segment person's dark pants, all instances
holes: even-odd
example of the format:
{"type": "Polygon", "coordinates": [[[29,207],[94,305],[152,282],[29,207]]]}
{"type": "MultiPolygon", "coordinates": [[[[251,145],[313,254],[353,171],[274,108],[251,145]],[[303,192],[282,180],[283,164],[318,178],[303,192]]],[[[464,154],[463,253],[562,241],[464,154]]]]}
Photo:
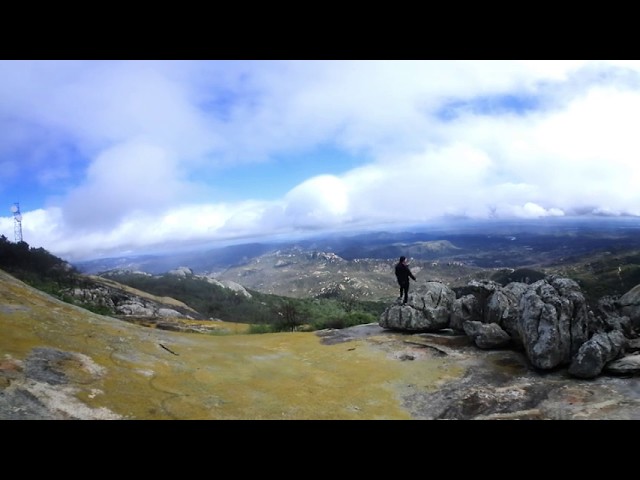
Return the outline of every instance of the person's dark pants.
{"type": "Polygon", "coordinates": [[[405,282],[407,283],[400,283],[400,298],[404,297],[403,302],[403,303],[407,303],[408,299],[409,281],[405,282]]]}

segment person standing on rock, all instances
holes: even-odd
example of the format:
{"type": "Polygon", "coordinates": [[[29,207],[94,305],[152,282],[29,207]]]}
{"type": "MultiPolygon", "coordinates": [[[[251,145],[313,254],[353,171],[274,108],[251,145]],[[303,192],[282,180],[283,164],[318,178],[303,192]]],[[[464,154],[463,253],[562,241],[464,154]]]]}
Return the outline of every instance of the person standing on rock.
{"type": "Polygon", "coordinates": [[[408,293],[410,281],[410,278],[416,281],[416,277],[412,273],[407,264],[405,256],[401,256],[398,262],[395,267],[395,273],[398,283],[400,287],[400,295],[398,299],[399,300],[403,298],[403,304],[406,304],[408,300],[408,293]]]}

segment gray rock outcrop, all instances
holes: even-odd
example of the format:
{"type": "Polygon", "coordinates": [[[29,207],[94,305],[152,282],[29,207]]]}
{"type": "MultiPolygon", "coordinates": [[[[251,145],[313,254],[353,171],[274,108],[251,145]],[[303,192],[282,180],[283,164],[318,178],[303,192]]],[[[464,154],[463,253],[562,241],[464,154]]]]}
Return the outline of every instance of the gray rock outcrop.
{"type": "Polygon", "coordinates": [[[190,319],[202,317],[196,311],[188,308],[165,304],[161,300],[149,298],[109,286],[96,284],[81,288],[66,289],[65,294],[75,299],[83,304],[106,309],[116,315],[143,317],[159,317],[163,318],[178,317],[190,319]]]}
{"type": "Polygon", "coordinates": [[[566,367],[570,375],[580,378],[593,378],[604,372],[640,372],[640,357],[629,359],[628,351],[640,349],[640,342],[633,341],[640,321],[640,284],[619,299],[609,298],[600,300],[592,311],[577,282],[554,274],[530,284],[513,282],[503,286],[491,281],[471,281],[467,286],[453,290],[439,282],[429,282],[416,288],[407,305],[395,304],[388,306],[379,319],[379,326],[387,329],[414,332],[435,332],[446,329],[465,334],[478,348],[485,349],[512,347],[523,351],[534,368],[544,370],[566,367]]]}
{"type": "Polygon", "coordinates": [[[626,316],[630,319],[631,327],[636,331],[640,331],[640,285],[637,285],[620,297],[617,302],[619,311],[622,316],[626,316]]]}
{"type": "Polygon", "coordinates": [[[386,309],[381,316],[379,323],[380,326],[391,330],[401,330],[411,332],[428,332],[440,330],[446,327],[442,324],[433,322],[423,314],[423,312],[408,305],[397,305],[386,309]]]}
{"type": "Polygon", "coordinates": [[[482,305],[478,300],[476,296],[472,294],[468,294],[454,300],[452,306],[450,320],[450,328],[458,332],[465,332],[465,327],[464,326],[466,322],[483,322],[483,316],[482,305]]]}
{"type": "Polygon", "coordinates": [[[598,333],[582,344],[571,364],[568,371],[572,376],[583,378],[593,378],[599,375],[606,364],[619,357],[624,351],[628,342],[622,332],[618,330],[607,333],[598,333]]]}
{"type": "Polygon", "coordinates": [[[476,321],[467,321],[464,325],[464,331],[467,336],[471,338],[478,347],[484,349],[488,349],[505,347],[511,343],[511,336],[496,323],[489,323],[487,324],[476,321]]]}
{"type": "Polygon", "coordinates": [[[194,276],[193,270],[191,268],[182,266],[168,272],[169,275],[173,275],[179,277],[185,278],[194,276]]]}
{"type": "Polygon", "coordinates": [[[226,288],[230,290],[247,298],[252,298],[252,296],[241,284],[229,280],[225,280],[219,281],[214,278],[210,277],[205,277],[207,282],[218,286],[222,288],[226,288]]]}
{"type": "Polygon", "coordinates": [[[456,294],[451,288],[439,282],[426,282],[419,290],[409,295],[409,301],[406,305],[398,304],[389,306],[381,315],[379,322],[381,327],[394,330],[403,330],[415,332],[433,332],[449,327],[451,310],[456,294]]]}
{"type": "Polygon", "coordinates": [[[530,360],[535,367],[542,369],[552,369],[559,366],[568,365],[581,346],[588,338],[587,324],[588,320],[588,310],[586,301],[577,283],[569,279],[552,277],[548,280],[540,280],[531,285],[522,296],[519,303],[520,313],[518,320],[518,329],[525,349],[530,360]]]}
{"type": "Polygon", "coordinates": [[[522,343],[519,330],[519,320],[520,310],[519,305],[520,299],[528,286],[522,283],[513,282],[508,284],[503,288],[497,290],[490,295],[485,306],[485,316],[487,323],[495,323],[508,333],[514,343],[518,344],[522,343]]]}
{"type": "Polygon", "coordinates": [[[611,362],[605,365],[604,371],[611,374],[620,375],[640,375],[640,354],[631,354],[611,362]]]}

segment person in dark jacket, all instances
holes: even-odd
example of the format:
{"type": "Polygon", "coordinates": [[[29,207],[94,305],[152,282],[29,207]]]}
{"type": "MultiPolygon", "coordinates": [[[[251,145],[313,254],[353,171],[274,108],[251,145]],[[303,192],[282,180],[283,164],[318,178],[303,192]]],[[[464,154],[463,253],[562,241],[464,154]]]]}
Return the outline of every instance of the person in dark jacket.
{"type": "Polygon", "coordinates": [[[416,280],[415,276],[413,275],[406,262],[406,256],[401,256],[398,262],[395,267],[395,273],[398,283],[400,287],[400,293],[399,300],[404,297],[403,304],[406,304],[408,300],[408,294],[410,279],[416,280]]]}

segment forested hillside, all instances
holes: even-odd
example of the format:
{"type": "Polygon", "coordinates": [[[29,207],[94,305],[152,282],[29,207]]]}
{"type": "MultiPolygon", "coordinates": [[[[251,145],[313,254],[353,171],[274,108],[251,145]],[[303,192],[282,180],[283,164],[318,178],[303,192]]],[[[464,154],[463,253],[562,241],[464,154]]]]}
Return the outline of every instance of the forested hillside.
{"type": "MultiPolygon", "coordinates": [[[[173,298],[182,302],[201,314],[204,318],[251,324],[253,333],[276,331],[290,331],[302,328],[313,330],[327,328],[339,328],[366,323],[375,322],[385,306],[384,302],[362,301],[351,297],[331,298],[300,298],[296,299],[252,291],[246,296],[196,275],[180,276],[166,274],[156,276],[124,273],[110,275],[108,279],[157,296],[173,298]]],[[[13,243],[0,236],[0,268],[28,284],[57,298],[97,313],[116,316],[128,320],[127,316],[117,315],[110,300],[105,302],[104,295],[114,297],[114,292],[104,293],[104,285],[89,276],[81,274],[71,265],[42,248],[32,248],[25,242],[13,243]],[[103,291],[101,298],[96,291],[103,291]]],[[[125,291],[115,296],[128,295],[125,291]]]]}
{"type": "Polygon", "coordinates": [[[0,268],[28,284],[45,292],[56,295],[63,289],[79,285],[85,277],[79,274],[77,269],[62,259],[53,255],[43,248],[34,248],[24,241],[15,243],[8,240],[4,235],[0,235],[0,268]]]}
{"type": "Polygon", "coordinates": [[[234,290],[222,287],[206,278],[192,274],[181,276],[171,274],[151,275],[130,272],[110,273],[107,278],[143,291],[160,296],[170,296],[185,303],[209,318],[267,326],[279,331],[293,330],[304,325],[309,329],[340,328],[366,323],[375,322],[386,306],[384,302],[362,301],[351,297],[333,298],[294,298],[262,293],[248,289],[249,295],[243,295],[234,290]]]}

